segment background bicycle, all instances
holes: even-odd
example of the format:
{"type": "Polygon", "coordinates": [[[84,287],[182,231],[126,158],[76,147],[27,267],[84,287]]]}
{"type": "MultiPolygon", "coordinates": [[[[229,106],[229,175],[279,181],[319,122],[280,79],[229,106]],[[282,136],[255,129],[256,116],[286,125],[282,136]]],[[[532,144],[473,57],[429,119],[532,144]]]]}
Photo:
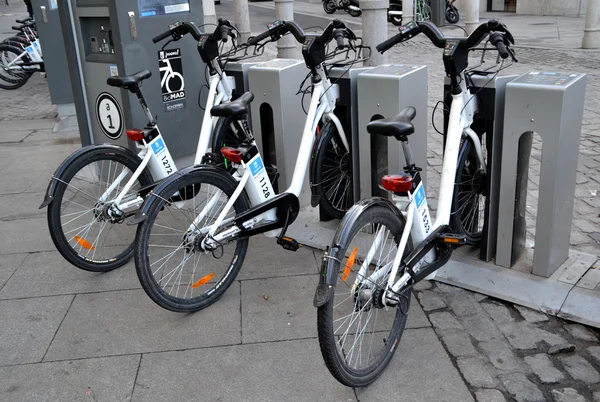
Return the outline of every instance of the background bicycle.
{"type": "Polygon", "coordinates": [[[45,72],[42,52],[40,42],[37,34],[35,22],[30,18],[15,21],[21,25],[11,27],[17,32],[15,36],[9,37],[0,44],[0,88],[10,90],[18,89],[26,83],[34,72],[45,72]]]}

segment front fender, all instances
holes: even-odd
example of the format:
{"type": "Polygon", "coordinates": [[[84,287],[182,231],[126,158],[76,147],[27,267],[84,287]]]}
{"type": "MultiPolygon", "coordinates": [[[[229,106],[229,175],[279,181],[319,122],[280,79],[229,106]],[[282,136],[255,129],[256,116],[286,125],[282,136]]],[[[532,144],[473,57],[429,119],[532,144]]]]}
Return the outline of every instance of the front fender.
{"type": "Polygon", "coordinates": [[[52,176],[48,185],[44,199],[39,209],[46,207],[53,202],[56,189],[62,178],[65,172],[74,161],[87,153],[100,149],[106,149],[107,151],[118,150],[129,153],[136,158],[139,156],[128,148],[114,144],[95,144],[93,145],[85,146],[71,154],[61,163],[52,176]]]}
{"type": "Polygon", "coordinates": [[[336,279],[339,267],[343,260],[344,256],[340,249],[340,243],[348,238],[355,222],[361,214],[367,210],[376,206],[383,206],[391,211],[405,224],[405,218],[391,201],[385,198],[379,197],[374,197],[362,200],[357,203],[350,208],[340,223],[333,239],[331,248],[326,249],[322,259],[319,280],[314,299],[313,304],[317,308],[322,306],[328,302],[334,294],[336,279]]]}
{"type": "Polygon", "coordinates": [[[234,180],[229,172],[218,166],[210,165],[193,165],[180,170],[161,180],[156,186],[153,191],[149,193],[140,209],[137,212],[133,219],[128,222],[128,225],[136,225],[146,220],[148,216],[150,207],[149,199],[157,193],[161,193],[171,182],[189,173],[196,171],[210,171],[217,175],[221,175],[223,180],[234,180]]]}

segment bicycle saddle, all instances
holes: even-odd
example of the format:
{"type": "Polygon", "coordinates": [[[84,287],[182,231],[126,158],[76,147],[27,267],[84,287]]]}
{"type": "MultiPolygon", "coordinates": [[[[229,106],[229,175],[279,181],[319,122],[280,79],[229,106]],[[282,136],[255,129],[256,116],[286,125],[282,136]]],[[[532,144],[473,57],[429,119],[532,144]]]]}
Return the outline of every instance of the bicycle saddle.
{"type": "Polygon", "coordinates": [[[211,115],[218,117],[226,117],[230,116],[237,117],[245,115],[248,113],[248,107],[254,98],[253,92],[246,92],[234,101],[227,103],[222,104],[215,106],[211,109],[211,115]]]}
{"type": "Polygon", "coordinates": [[[367,124],[367,131],[371,134],[377,134],[387,136],[393,136],[398,140],[404,140],[406,136],[414,133],[414,127],[411,122],[416,115],[416,109],[413,107],[408,107],[400,112],[395,118],[375,120],[367,124]]]}
{"type": "Polygon", "coordinates": [[[128,90],[133,93],[139,91],[139,86],[142,81],[152,76],[152,73],[148,70],[142,70],[132,75],[119,77],[121,76],[108,77],[107,84],[110,86],[123,88],[128,90]]]}

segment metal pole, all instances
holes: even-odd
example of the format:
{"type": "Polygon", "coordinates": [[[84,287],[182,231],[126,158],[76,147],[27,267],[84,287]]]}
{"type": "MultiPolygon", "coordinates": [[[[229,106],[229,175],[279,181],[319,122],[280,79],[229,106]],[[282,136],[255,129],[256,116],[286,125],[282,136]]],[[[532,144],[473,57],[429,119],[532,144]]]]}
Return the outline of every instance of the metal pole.
{"type": "Polygon", "coordinates": [[[370,59],[364,62],[365,66],[378,66],[387,62],[387,55],[378,53],[374,47],[387,39],[387,10],[389,6],[389,0],[361,0],[360,4],[362,11],[362,32],[364,44],[371,47],[372,51],[370,59]]]}
{"type": "Polygon", "coordinates": [[[589,49],[594,49],[600,47],[600,0],[588,0],[587,6],[585,27],[584,28],[584,34],[582,42],[582,48],[589,49]]]}
{"type": "Polygon", "coordinates": [[[203,23],[206,24],[216,24],[217,22],[214,0],[202,0],[203,10],[203,23]]]}
{"type": "MultiPolygon", "coordinates": [[[[293,59],[297,57],[296,46],[296,39],[291,35],[286,35],[277,41],[277,58],[284,58],[293,59]]],[[[293,6],[293,0],[274,0],[275,6],[275,16],[277,20],[286,21],[291,21],[294,19],[293,6]]]]}
{"type": "Polygon", "coordinates": [[[248,4],[248,0],[234,0],[234,12],[235,24],[240,33],[241,38],[240,43],[246,43],[251,34],[251,30],[250,26],[248,4]]]}
{"type": "Polygon", "coordinates": [[[467,32],[470,34],[480,25],[479,18],[480,0],[466,0],[465,9],[466,9],[465,14],[465,23],[467,32]]]}
{"type": "Polygon", "coordinates": [[[412,0],[402,0],[402,24],[405,24],[413,20],[414,20],[414,1],[412,0]]]}

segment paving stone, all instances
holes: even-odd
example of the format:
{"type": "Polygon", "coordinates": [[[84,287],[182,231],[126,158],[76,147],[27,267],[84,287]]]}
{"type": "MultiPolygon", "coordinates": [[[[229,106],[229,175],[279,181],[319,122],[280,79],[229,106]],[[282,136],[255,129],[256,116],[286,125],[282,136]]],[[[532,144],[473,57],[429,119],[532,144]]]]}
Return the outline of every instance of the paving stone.
{"type": "Polygon", "coordinates": [[[67,312],[74,296],[56,296],[58,297],[38,298],[0,301],[0,341],[0,365],[33,363],[41,361],[67,312]]]}
{"type": "Polygon", "coordinates": [[[489,303],[480,303],[480,305],[490,316],[496,323],[514,322],[514,319],[506,306],[493,302],[489,303]]]}
{"type": "Polygon", "coordinates": [[[0,399],[7,402],[54,401],[129,401],[132,393],[140,359],[140,355],[130,355],[102,358],[46,363],[30,364],[0,368],[0,399]]]}
{"type": "Polygon", "coordinates": [[[457,287],[438,282],[437,284],[436,282],[436,288],[440,291],[444,293],[456,294],[457,293],[464,293],[465,291],[464,289],[457,287]]]}
{"type": "Polygon", "coordinates": [[[478,303],[476,301],[471,294],[467,293],[460,293],[448,295],[446,299],[448,304],[452,311],[455,315],[461,317],[473,315],[477,314],[480,310],[478,303]]]}
{"type": "Polygon", "coordinates": [[[590,363],[581,356],[577,355],[569,355],[567,356],[558,356],[559,359],[567,371],[575,380],[584,382],[587,384],[592,384],[600,382],[600,375],[590,363]]]}
{"type": "Polygon", "coordinates": [[[588,233],[598,232],[600,228],[599,227],[598,225],[592,223],[588,220],[577,220],[573,221],[574,225],[581,229],[583,232],[588,233]]]}
{"type": "Polygon", "coordinates": [[[474,357],[476,358],[457,359],[457,364],[461,373],[469,385],[476,388],[489,388],[494,386],[495,382],[486,368],[480,358],[474,357]]]}
{"type": "Polygon", "coordinates": [[[490,361],[497,369],[507,373],[520,372],[525,372],[526,368],[519,362],[508,344],[498,341],[491,341],[489,342],[482,342],[478,345],[485,353],[490,361]]]}
{"type": "Polygon", "coordinates": [[[562,337],[554,333],[549,332],[525,321],[517,322],[499,324],[498,326],[509,342],[514,348],[522,350],[527,349],[535,349],[540,342],[544,341],[552,346],[563,344],[565,341],[562,337]]]}
{"type": "Polygon", "coordinates": [[[500,391],[493,389],[486,389],[480,390],[475,392],[476,400],[479,402],[506,402],[504,395],[500,391]]]}
{"type": "Polygon", "coordinates": [[[588,352],[590,353],[597,364],[600,365],[600,346],[592,346],[587,348],[588,352]]]}
{"type": "Polygon", "coordinates": [[[14,273],[19,267],[26,258],[28,254],[14,254],[10,255],[4,255],[0,256],[0,291],[5,284],[14,273]]]}
{"type": "Polygon", "coordinates": [[[581,395],[573,388],[567,388],[563,389],[554,389],[550,391],[555,402],[586,402],[586,399],[581,395]]]}
{"type": "Polygon", "coordinates": [[[413,289],[416,291],[422,291],[427,290],[432,288],[433,286],[432,282],[428,280],[422,280],[413,286],[413,289]]]}
{"type": "Polygon", "coordinates": [[[563,326],[571,335],[580,340],[587,341],[598,341],[598,338],[589,330],[585,327],[579,324],[567,324],[563,326]]]}
{"type": "Polygon", "coordinates": [[[533,383],[522,373],[515,373],[513,374],[501,375],[500,379],[512,398],[514,398],[516,402],[546,402],[546,400],[537,386],[533,383]]]}
{"type": "Polygon", "coordinates": [[[548,349],[548,354],[550,355],[554,355],[562,353],[569,353],[576,350],[576,345],[568,343],[563,343],[565,344],[560,344],[552,346],[548,349]]]}
{"type": "Polygon", "coordinates": [[[461,321],[464,327],[477,341],[482,342],[493,340],[498,340],[504,338],[501,332],[492,321],[481,309],[479,314],[461,318],[461,321]]]}
{"type": "Polygon", "coordinates": [[[534,355],[528,356],[524,358],[525,361],[530,367],[534,373],[540,380],[543,384],[555,384],[561,382],[565,378],[561,371],[556,368],[546,354],[541,353],[534,355]]]}
{"type": "Polygon", "coordinates": [[[595,402],[600,402],[600,391],[593,393],[593,397],[595,402]]]}
{"type": "Polygon", "coordinates": [[[533,323],[544,322],[548,321],[549,319],[547,315],[541,312],[539,312],[529,308],[517,305],[513,305],[519,312],[527,322],[533,323]]]}
{"type": "Polygon", "coordinates": [[[461,329],[463,328],[453,315],[448,312],[436,312],[438,313],[433,313],[428,316],[431,322],[436,329],[444,330],[453,329],[461,329]]]}
{"type": "Polygon", "coordinates": [[[483,294],[477,293],[473,293],[473,296],[476,302],[479,303],[484,300],[488,299],[488,296],[483,294]]]}
{"type": "Polygon", "coordinates": [[[450,354],[455,357],[462,357],[477,356],[478,354],[473,345],[471,341],[468,333],[464,331],[447,331],[442,333],[442,340],[450,354]]]}
{"type": "Polygon", "coordinates": [[[435,292],[430,290],[426,290],[418,293],[418,298],[424,311],[429,311],[441,309],[447,306],[443,299],[435,292]]]}

